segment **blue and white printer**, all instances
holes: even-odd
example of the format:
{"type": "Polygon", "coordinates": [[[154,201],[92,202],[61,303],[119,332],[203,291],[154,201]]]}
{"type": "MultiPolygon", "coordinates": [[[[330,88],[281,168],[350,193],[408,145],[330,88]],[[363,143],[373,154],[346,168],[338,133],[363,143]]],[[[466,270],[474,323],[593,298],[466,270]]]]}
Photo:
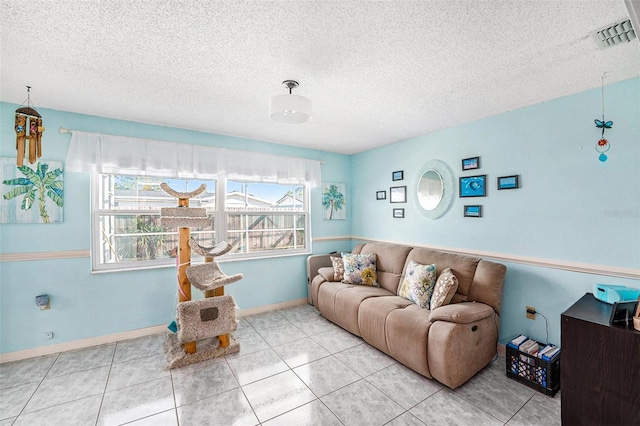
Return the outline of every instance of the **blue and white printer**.
{"type": "Polygon", "coordinates": [[[610,304],[614,304],[615,302],[632,301],[637,300],[640,295],[640,289],[636,289],[618,285],[600,284],[594,284],[593,294],[597,299],[610,304]]]}

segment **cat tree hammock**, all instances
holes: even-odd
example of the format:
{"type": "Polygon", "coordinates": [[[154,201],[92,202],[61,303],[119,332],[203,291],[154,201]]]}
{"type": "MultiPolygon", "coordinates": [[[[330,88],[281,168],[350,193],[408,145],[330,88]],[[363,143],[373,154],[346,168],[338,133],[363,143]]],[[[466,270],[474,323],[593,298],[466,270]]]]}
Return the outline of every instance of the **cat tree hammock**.
{"type": "Polygon", "coordinates": [[[204,208],[189,208],[189,200],[205,191],[206,184],[191,192],[176,192],[163,182],[161,188],[168,194],[178,199],[178,208],[161,208],[161,226],[168,228],[179,228],[179,241],[177,255],[177,266],[179,301],[177,308],[177,333],[169,335],[168,342],[170,360],[168,368],[174,368],[214,358],[239,351],[239,342],[230,333],[236,330],[237,324],[235,315],[236,305],[232,295],[224,295],[224,286],[242,279],[244,274],[236,274],[229,276],[223,273],[214,258],[228,252],[233,247],[228,243],[223,241],[213,247],[205,247],[198,244],[190,235],[190,228],[205,227],[211,223],[204,208]],[[204,257],[206,263],[190,266],[191,250],[204,257]],[[204,299],[191,300],[191,285],[204,293],[204,299]]]}

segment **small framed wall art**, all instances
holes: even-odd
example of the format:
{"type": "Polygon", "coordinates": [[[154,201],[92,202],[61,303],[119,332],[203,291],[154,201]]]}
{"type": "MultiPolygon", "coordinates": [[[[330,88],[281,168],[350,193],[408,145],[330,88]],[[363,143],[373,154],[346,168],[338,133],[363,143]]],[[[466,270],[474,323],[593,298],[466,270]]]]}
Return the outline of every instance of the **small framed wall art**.
{"type": "Polygon", "coordinates": [[[393,217],[396,218],[404,218],[404,208],[394,208],[393,211],[393,217]]]}
{"type": "Polygon", "coordinates": [[[480,205],[465,205],[464,208],[464,217],[473,217],[478,218],[482,217],[482,206],[480,205]]]}
{"type": "Polygon", "coordinates": [[[385,200],[386,198],[386,191],[384,190],[380,191],[377,191],[376,194],[376,200],[385,200]]]}
{"type": "Polygon", "coordinates": [[[462,171],[471,170],[480,168],[480,157],[472,157],[470,158],[462,159],[462,171]]]}
{"type": "Polygon", "coordinates": [[[400,186],[396,187],[391,187],[390,190],[390,203],[406,203],[407,200],[406,195],[406,186],[400,186]]]}
{"type": "Polygon", "coordinates": [[[486,197],[486,175],[476,175],[478,176],[459,177],[459,191],[460,197],[486,197]]]}
{"type": "Polygon", "coordinates": [[[404,179],[404,176],[403,171],[394,171],[392,174],[392,181],[400,181],[404,179]]]}
{"type": "Polygon", "coordinates": [[[346,190],[346,184],[339,183],[322,182],[322,205],[324,210],[323,215],[323,220],[345,220],[346,218],[347,207],[346,190]]]}
{"type": "Polygon", "coordinates": [[[497,190],[515,189],[519,188],[519,175],[514,175],[510,176],[497,177],[497,190]]]}

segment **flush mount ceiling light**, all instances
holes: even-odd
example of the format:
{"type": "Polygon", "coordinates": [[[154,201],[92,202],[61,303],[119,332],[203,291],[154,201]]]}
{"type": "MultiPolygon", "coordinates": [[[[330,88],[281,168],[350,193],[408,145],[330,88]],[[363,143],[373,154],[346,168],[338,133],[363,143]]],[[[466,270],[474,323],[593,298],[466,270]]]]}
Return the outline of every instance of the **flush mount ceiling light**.
{"type": "Polygon", "coordinates": [[[292,94],[292,89],[299,87],[298,82],[291,80],[286,80],[281,84],[289,90],[289,94],[278,95],[271,98],[269,109],[269,115],[271,119],[278,122],[288,124],[300,124],[309,121],[311,118],[312,106],[311,102],[308,98],[301,96],[292,94]]]}

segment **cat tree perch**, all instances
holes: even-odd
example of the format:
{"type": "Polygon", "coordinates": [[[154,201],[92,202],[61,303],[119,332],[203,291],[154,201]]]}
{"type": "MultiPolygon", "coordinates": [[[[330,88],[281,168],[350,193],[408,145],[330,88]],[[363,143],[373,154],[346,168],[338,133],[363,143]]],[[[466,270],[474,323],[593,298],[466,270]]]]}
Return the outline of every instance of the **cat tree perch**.
{"type": "Polygon", "coordinates": [[[163,227],[178,228],[179,240],[177,255],[177,266],[179,301],[177,309],[178,332],[169,336],[170,369],[239,351],[239,342],[228,333],[236,330],[237,324],[235,317],[236,303],[231,295],[224,296],[224,286],[243,279],[242,273],[228,276],[222,272],[214,257],[227,253],[232,247],[226,242],[222,242],[213,247],[205,247],[198,244],[190,235],[190,228],[206,227],[211,223],[204,208],[189,208],[189,199],[195,197],[205,191],[207,185],[203,184],[197,189],[190,192],[179,192],[170,188],[165,182],[160,187],[168,194],[178,199],[178,208],[161,208],[161,223],[163,227]],[[190,266],[192,250],[204,257],[206,263],[190,266]],[[205,299],[191,300],[191,285],[204,292],[205,299]]]}

